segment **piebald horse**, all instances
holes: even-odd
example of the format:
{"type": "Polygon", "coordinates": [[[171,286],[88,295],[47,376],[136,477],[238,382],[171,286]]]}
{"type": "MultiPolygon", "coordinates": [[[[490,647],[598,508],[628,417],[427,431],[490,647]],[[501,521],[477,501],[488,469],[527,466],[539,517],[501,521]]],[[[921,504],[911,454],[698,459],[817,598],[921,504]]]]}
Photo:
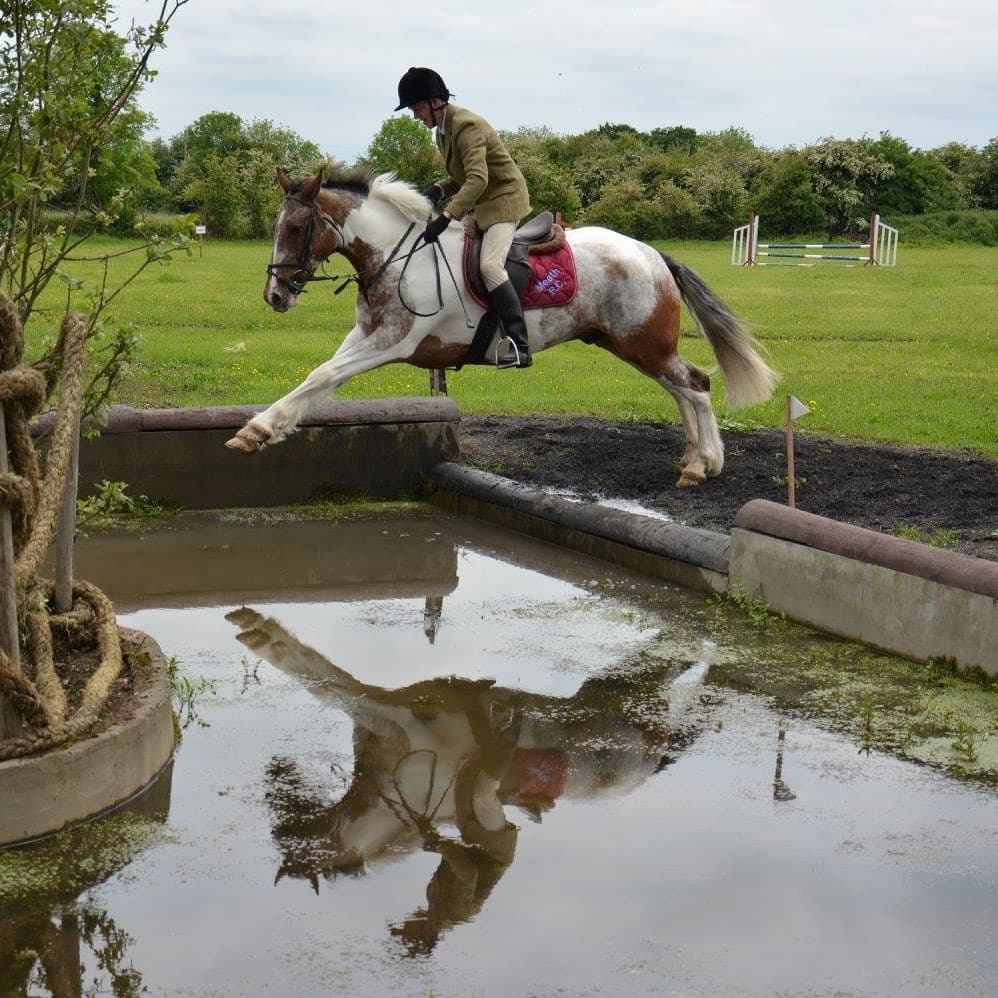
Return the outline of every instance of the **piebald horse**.
{"type": "MultiPolygon", "coordinates": [[[[277,220],[264,298],[273,309],[282,313],[295,306],[306,283],[316,278],[316,270],[336,252],[353,264],[359,289],[355,325],[332,358],[314,369],[301,384],[247,423],[226,445],[247,454],[279,442],[292,432],[314,402],[354,376],[394,361],[431,369],[463,363],[482,309],[462,290],[459,295],[435,253],[443,253],[445,267],[459,272],[464,238],[462,227],[454,224],[440,236],[437,246],[423,244],[421,235],[431,211],[430,203],[413,187],[386,174],[341,173],[323,181],[322,174],[294,181],[279,169],[277,178],[286,195],[277,220]]],[[[694,271],[645,244],[606,228],[587,226],[566,231],[577,269],[578,293],[568,305],[526,311],[530,351],[536,352],[576,339],[601,346],[656,381],[677,400],[686,439],[678,486],[698,485],[722,470],[725,452],[711,403],[709,375],[679,357],[681,301],[686,303],[712,347],[725,380],[728,406],[733,409],[768,401],[779,376],[763,361],[749,332],[694,271]]]]}

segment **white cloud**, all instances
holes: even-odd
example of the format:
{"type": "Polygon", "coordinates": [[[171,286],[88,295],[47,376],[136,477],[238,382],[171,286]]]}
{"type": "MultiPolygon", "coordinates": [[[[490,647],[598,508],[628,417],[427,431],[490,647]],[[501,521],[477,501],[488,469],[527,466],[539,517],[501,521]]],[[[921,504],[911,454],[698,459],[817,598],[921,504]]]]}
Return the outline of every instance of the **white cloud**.
{"type": "MultiPolygon", "coordinates": [[[[680,0],[634,3],[628,9],[588,0],[511,0],[500,10],[479,0],[445,0],[403,9],[336,2],[307,6],[221,0],[191,0],[177,15],[165,49],[153,60],[161,75],[146,88],[141,104],[158,118],[158,135],[171,136],[211,110],[232,111],[247,120],[260,117],[290,127],[340,159],[351,160],[361,153],[394,106],[397,79],[411,65],[430,65],[440,71],[460,102],[481,112],[499,128],[546,125],[561,133],[577,133],[606,121],[627,122],[642,130],[682,123],[703,132],[738,125],[767,146],[802,145],[828,135],[854,137],[888,131],[923,149],[954,140],[981,146],[998,132],[993,45],[998,14],[990,0],[951,0],[946,6],[924,0],[842,0],[822,7],[783,0],[680,0]]],[[[123,20],[151,20],[159,3],[125,0],[116,4],[123,20]]]]}

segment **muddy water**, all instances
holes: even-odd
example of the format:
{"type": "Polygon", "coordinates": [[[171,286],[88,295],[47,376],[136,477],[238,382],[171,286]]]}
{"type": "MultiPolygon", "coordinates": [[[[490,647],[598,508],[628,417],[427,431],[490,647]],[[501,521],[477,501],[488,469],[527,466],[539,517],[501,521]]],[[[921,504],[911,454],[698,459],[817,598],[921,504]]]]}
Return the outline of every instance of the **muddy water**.
{"type": "Polygon", "coordinates": [[[993,760],[994,691],[763,619],[749,600],[727,606],[471,522],[419,516],[378,522],[196,522],[80,542],[76,567],[115,598],[122,623],[151,633],[177,663],[182,740],[171,772],[135,808],[32,849],[0,854],[0,994],[70,994],[66,980],[81,979],[97,993],[172,995],[828,995],[991,995],[998,976],[998,797],[993,760]]]}

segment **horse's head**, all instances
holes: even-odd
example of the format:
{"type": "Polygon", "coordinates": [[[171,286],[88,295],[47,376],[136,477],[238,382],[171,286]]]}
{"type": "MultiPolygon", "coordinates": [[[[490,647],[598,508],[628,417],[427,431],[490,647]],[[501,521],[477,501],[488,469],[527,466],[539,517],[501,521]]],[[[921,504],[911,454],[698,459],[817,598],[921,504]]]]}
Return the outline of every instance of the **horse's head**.
{"type": "Polygon", "coordinates": [[[268,276],[264,292],[265,301],[278,312],[284,312],[296,305],[306,283],[314,277],[315,269],[342,245],[342,229],[335,219],[323,209],[318,200],[322,182],[322,169],[314,177],[304,180],[292,181],[282,169],[277,169],[277,180],[286,194],[276,223],[271,262],[267,269],[268,276]]]}

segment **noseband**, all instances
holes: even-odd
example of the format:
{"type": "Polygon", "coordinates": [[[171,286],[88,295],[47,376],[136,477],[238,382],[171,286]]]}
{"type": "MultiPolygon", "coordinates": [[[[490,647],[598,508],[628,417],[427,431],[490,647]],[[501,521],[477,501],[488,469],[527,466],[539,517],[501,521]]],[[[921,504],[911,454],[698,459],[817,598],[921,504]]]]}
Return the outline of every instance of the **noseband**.
{"type": "Polygon", "coordinates": [[[311,245],[317,223],[321,221],[332,227],[341,246],[345,244],[342,228],[330,215],[320,209],[316,201],[307,202],[296,196],[288,194],[283,201],[293,201],[309,209],[309,217],[305,227],[304,236],[297,261],[293,263],[273,263],[268,265],[266,272],[297,295],[305,292],[305,283],[310,281],[337,279],[333,277],[317,277],[311,264],[311,245]],[[295,268],[289,276],[280,272],[289,268],[295,268]]]}

